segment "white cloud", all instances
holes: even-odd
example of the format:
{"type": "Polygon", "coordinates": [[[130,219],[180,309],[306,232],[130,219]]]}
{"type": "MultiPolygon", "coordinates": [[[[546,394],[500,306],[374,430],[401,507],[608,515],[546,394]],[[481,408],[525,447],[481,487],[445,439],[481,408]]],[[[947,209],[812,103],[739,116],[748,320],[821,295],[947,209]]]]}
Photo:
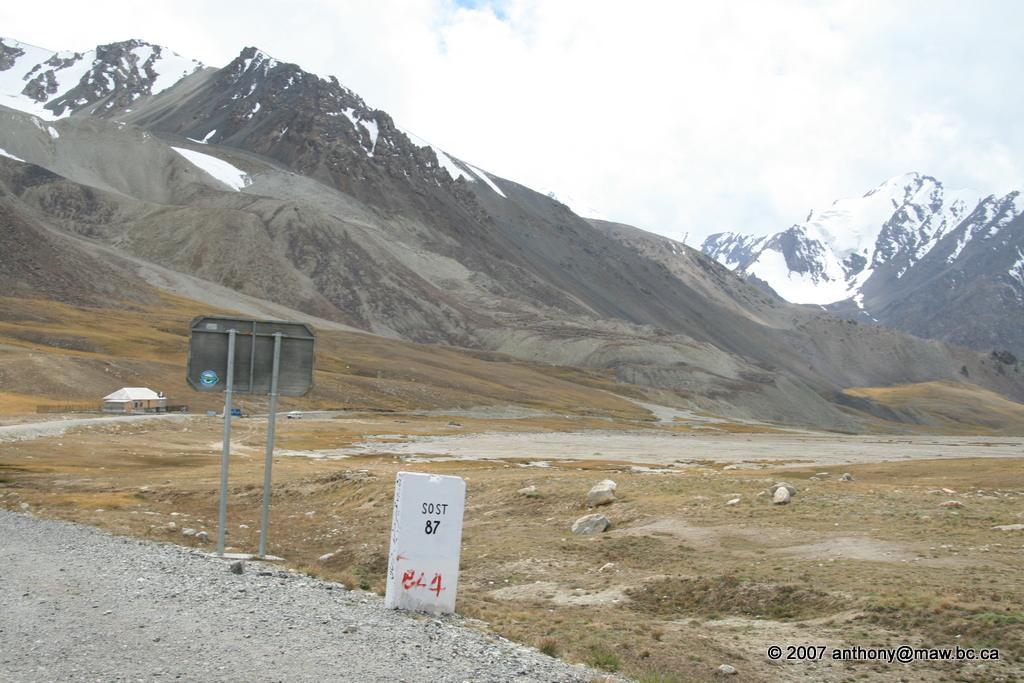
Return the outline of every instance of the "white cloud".
{"type": "Polygon", "coordinates": [[[424,139],[490,172],[536,187],[553,187],[615,219],[671,235],[729,230],[778,230],[804,218],[808,210],[841,197],[859,195],[888,178],[911,170],[934,175],[950,186],[1000,193],[1024,187],[1020,156],[1024,141],[1019,84],[1024,48],[1014,33],[1024,17],[1024,4],[1013,1],[884,0],[732,0],[676,2],[584,0],[290,0],[206,3],[190,0],[130,4],[101,0],[86,4],[60,0],[42,20],[22,2],[0,9],[0,24],[9,36],[54,49],[89,49],[98,43],[135,37],[168,46],[183,55],[221,67],[248,44],[322,75],[331,74],[424,139]]]}

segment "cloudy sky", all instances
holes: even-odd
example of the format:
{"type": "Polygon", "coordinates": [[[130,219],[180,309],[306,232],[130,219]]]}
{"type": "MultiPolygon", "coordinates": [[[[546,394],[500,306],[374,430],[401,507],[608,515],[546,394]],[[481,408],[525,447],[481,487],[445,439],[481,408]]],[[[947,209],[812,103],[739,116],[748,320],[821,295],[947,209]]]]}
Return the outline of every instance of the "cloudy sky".
{"type": "Polygon", "coordinates": [[[951,189],[971,188],[999,195],[1024,187],[1023,44],[1024,3],[1014,0],[718,0],[711,1],[505,0],[148,0],[52,0],[44,4],[8,2],[0,9],[0,35],[50,49],[84,51],[106,42],[135,38],[162,45],[211,66],[224,66],[249,44],[320,75],[331,75],[423,139],[487,171],[537,189],[552,188],[616,220],[698,244],[704,235],[727,230],[759,233],[783,229],[839,198],[861,195],[890,177],[913,171],[935,176],[951,189]]]}

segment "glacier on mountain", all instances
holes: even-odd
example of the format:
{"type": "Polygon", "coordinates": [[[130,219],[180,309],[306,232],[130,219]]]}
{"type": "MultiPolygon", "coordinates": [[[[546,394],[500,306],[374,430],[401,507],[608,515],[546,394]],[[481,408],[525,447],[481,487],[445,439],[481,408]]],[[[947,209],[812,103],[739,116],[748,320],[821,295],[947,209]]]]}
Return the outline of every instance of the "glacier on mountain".
{"type": "MultiPolygon", "coordinates": [[[[937,179],[917,173],[909,173],[888,180],[861,197],[836,200],[828,209],[811,211],[807,220],[775,235],[747,236],[735,233],[719,233],[706,239],[700,250],[740,273],[763,281],[782,298],[794,303],[822,305],[857,297],[861,288],[880,267],[895,265],[897,279],[922,258],[945,236],[985,204],[986,196],[975,190],[947,191],[937,179]]],[[[1015,209],[1006,220],[1010,220],[1020,212],[1015,209]]]]}

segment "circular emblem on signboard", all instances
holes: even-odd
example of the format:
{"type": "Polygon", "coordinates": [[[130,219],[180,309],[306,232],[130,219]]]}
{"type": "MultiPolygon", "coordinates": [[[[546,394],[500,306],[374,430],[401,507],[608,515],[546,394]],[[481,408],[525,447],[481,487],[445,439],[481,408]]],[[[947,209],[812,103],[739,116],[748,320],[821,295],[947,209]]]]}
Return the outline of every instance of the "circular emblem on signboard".
{"type": "Polygon", "coordinates": [[[215,372],[210,370],[200,373],[199,378],[203,386],[210,387],[216,384],[219,378],[215,372]]]}

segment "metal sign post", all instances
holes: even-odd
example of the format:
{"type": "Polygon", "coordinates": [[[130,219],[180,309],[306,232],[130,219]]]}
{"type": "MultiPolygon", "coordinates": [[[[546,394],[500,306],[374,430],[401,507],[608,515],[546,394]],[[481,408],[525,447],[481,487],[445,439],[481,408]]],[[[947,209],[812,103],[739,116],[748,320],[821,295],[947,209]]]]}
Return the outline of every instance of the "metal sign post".
{"type": "Polygon", "coordinates": [[[223,555],[226,518],[228,464],[233,393],[270,394],[270,402],[259,557],[266,556],[266,544],[277,396],[303,396],[312,388],[313,378],[315,337],[311,328],[305,323],[269,321],[211,316],[199,316],[191,322],[187,382],[197,391],[225,393],[224,426],[218,540],[217,555],[223,555]]]}
{"type": "Polygon", "coordinates": [[[234,366],[235,361],[234,354],[236,343],[236,330],[231,329],[228,333],[227,365],[224,412],[224,421],[221,472],[218,535],[218,545],[217,554],[222,556],[224,552],[226,523],[226,508],[231,426],[234,366]]]}
{"type": "Polygon", "coordinates": [[[268,431],[266,452],[264,485],[262,505],[259,551],[259,556],[263,558],[266,554],[266,543],[268,523],[271,476],[276,418],[276,408],[277,404],[281,341],[282,337],[281,333],[275,333],[275,344],[273,362],[270,398],[270,406],[268,420],[268,431]]]}

